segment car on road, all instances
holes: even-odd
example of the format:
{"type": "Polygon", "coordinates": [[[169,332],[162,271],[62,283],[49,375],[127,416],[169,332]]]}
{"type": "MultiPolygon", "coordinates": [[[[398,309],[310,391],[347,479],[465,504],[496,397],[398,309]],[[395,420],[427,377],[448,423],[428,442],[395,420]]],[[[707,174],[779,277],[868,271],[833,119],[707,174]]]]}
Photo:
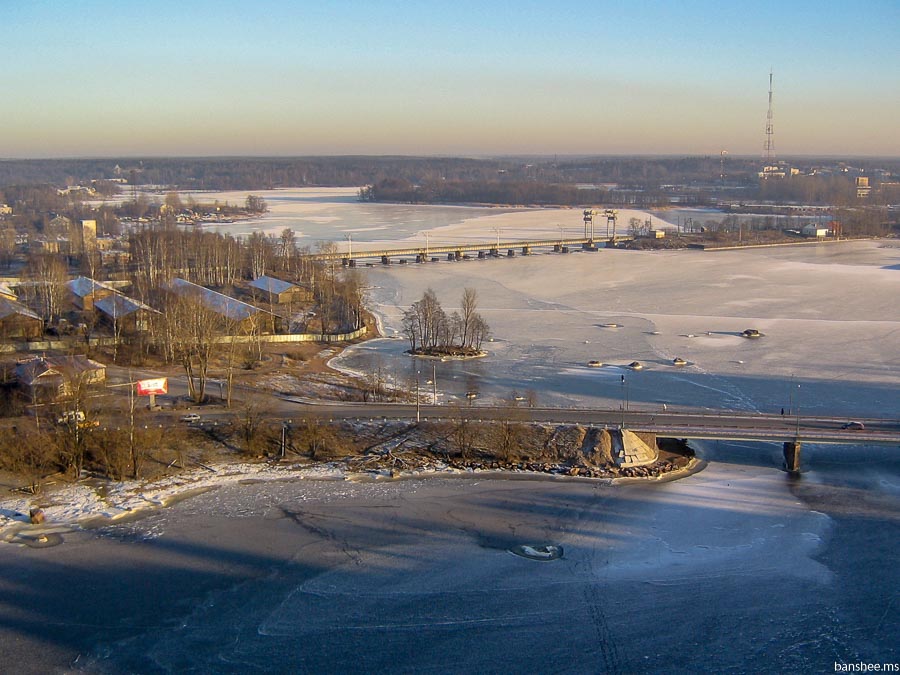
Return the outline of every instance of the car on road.
{"type": "Polygon", "coordinates": [[[200,415],[196,413],[190,413],[182,416],[180,419],[183,422],[192,424],[195,423],[199,423],[201,419],[200,415]]]}
{"type": "Polygon", "coordinates": [[[849,421],[841,426],[841,429],[850,430],[865,430],[865,426],[864,423],[856,421],[849,421]]]}

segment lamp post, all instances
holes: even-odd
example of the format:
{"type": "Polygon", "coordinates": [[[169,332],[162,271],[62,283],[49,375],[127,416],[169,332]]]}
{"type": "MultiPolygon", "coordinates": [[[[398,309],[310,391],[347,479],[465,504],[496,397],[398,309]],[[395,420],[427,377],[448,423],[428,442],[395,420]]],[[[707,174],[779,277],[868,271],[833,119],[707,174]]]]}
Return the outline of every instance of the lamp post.
{"type": "Polygon", "coordinates": [[[627,409],[628,405],[628,398],[627,381],[624,373],[621,377],[621,382],[623,389],[622,417],[622,427],[624,430],[625,424],[625,413],[627,409]]]}
{"type": "Polygon", "coordinates": [[[416,420],[418,424],[420,421],[420,408],[419,385],[419,378],[420,372],[417,368],[416,373],[416,420]]]}
{"type": "Polygon", "coordinates": [[[798,382],[797,386],[796,409],[796,438],[799,439],[800,417],[800,385],[798,382]]]}
{"type": "Polygon", "coordinates": [[[789,392],[789,400],[788,413],[789,415],[793,414],[793,392],[794,384],[793,382],[794,376],[792,373],[790,377],[789,392]]]}
{"type": "Polygon", "coordinates": [[[437,405],[437,396],[436,373],[436,364],[432,363],[433,374],[432,381],[433,395],[432,400],[432,405],[437,405]]]}

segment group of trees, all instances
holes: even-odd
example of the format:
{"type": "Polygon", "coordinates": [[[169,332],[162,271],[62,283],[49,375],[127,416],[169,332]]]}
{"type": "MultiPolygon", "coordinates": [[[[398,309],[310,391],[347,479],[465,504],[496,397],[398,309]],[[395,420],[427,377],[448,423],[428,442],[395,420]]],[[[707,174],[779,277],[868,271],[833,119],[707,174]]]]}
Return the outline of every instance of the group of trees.
{"type": "Polygon", "coordinates": [[[448,316],[441,306],[434,291],[429,288],[420,300],[412,304],[403,316],[402,325],[410,345],[410,352],[419,355],[452,355],[471,356],[480,354],[483,343],[489,336],[490,328],[481,314],[477,312],[477,292],[471,288],[464,289],[460,309],[448,316]]]}

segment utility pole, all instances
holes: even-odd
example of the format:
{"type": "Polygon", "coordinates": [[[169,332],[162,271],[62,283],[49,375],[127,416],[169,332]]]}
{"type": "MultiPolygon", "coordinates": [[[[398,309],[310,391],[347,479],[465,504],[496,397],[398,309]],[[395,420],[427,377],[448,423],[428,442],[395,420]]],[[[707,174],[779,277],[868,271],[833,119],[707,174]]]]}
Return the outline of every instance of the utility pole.
{"type": "Polygon", "coordinates": [[[433,392],[432,405],[437,405],[437,396],[436,373],[436,364],[432,362],[433,374],[432,380],[433,392]]]}

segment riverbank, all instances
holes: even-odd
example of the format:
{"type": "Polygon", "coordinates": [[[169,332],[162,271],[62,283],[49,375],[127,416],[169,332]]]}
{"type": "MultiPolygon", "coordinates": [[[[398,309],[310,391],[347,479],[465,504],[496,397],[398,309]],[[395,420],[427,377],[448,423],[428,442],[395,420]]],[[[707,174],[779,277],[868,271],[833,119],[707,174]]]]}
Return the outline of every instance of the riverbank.
{"type": "Polygon", "coordinates": [[[645,466],[625,467],[602,467],[543,459],[500,460],[488,457],[462,458],[424,450],[401,450],[408,437],[404,440],[390,439],[370,453],[349,456],[327,462],[258,460],[252,461],[221,460],[202,464],[151,480],[112,481],[90,477],[74,482],[56,482],[37,495],[26,494],[21,490],[8,490],[13,496],[0,497],[0,542],[36,546],[45,545],[44,536],[79,529],[91,529],[137,518],[208,491],[229,486],[284,481],[377,481],[450,476],[473,477],[583,480],[607,483],[670,479],[691,475],[702,467],[688,447],[675,441],[664,442],[658,460],[645,466]],[[33,509],[41,509],[43,523],[33,524],[29,515],[33,509]]]}

